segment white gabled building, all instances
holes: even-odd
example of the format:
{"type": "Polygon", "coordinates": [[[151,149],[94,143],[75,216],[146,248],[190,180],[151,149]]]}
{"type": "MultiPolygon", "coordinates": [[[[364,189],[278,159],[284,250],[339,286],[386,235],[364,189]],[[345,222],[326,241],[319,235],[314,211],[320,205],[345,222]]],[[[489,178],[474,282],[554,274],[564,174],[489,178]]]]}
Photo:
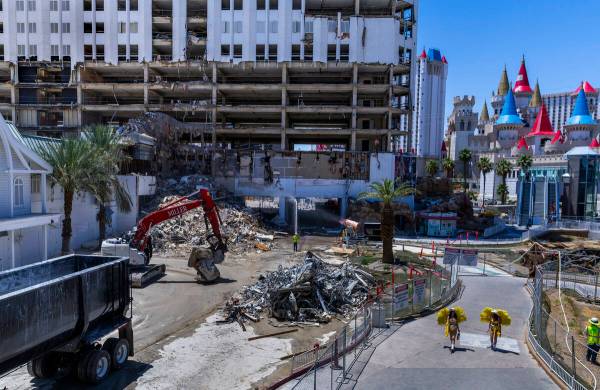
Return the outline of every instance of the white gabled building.
{"type": "Polygon", "coordinates": [[[24,264],[23,259],[28,259],[32,262],[48,259],[49,226],[59,223],[61,215],[47,212],[46,193],[47,175],[52,174],[52,167],[34,152],[22,143],[18,132],[15,127],[8,123],[0,115],[0,271],[24,264]],[[34,193],[38,193],[41,200],[39,209],[35,213],[32,205],[34,193]]]}

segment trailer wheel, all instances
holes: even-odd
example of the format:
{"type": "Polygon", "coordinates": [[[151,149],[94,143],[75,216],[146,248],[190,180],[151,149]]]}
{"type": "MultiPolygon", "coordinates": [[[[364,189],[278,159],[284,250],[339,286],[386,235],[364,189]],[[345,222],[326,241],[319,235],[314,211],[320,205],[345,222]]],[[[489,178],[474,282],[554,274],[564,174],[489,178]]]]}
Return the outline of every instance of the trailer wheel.
{"type": "Polygon", "coordinates": [[[127,340],[123,339],[113,338],[109,338],[103,345],[102,349],[108,352],[111,357],[112,367],[114,370],[118,370],[122,368],[126,363],[129,355],[129,344],[127,340]]]}
{"type": "Polygon", "coordinates": [[[101,350],[90,350],[84,354],[78,365],[78,376],[80,380],[93,384],[99,383],[109,375],[111,364],[111,358],[108,352],[101,350]]]}
{"type": "Polygon", "coordinates": [[[34,359],[27,364],[28,373],[32,376],[40,379],[52,377],[57,373],[58,367],[56,358],[53,353],[48,353],[38,358],[34,359]]]}

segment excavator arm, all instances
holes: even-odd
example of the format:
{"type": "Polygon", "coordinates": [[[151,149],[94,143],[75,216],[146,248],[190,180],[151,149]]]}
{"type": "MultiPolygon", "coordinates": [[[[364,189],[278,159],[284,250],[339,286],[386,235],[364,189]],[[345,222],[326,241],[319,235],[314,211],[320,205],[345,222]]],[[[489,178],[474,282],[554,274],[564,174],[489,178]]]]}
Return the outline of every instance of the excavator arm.
{"type": "MultiPolygon", "coordinates": [[[[178,217],[191,210],[201,207],[203,208],[205,222],[208,232],[210,227],[211,233],[207,235],[206,239],[210,246],[210,253],[200,248],[194,248],[190,257],[189,265],[197,269],[200,276],[201,271],[199,268],[203,267],[213,269],[212,273],[218,273],[213,263],[220,263],[224,258],[224,253],[227,252],[227,245],[221,231],[221,222],[217,207],[209,192],[205,188],[186,196],[180,197],[162,206],[157,210],[147,215],[138,222],[134,236],[130,243],[130,247],[140,254],[143,254],[144,261],[144,265],[147,265],[152,255],[152,245],[150,233],[152,227],[167,220],[178,217]]],[[[134,261],[132,255],[131,260],[132,264],[139,265],[134,261]]],[[[212,279],[209,277],[204,277],[204,279],[212,279]]]]}

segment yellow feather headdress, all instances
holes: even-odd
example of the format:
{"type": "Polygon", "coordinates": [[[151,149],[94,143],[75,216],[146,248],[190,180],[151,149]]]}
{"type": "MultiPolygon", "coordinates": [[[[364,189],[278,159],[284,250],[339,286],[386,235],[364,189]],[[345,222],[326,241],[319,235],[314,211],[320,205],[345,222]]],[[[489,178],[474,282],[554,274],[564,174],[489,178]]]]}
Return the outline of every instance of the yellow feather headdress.
{"type": "Polygon", "coordinates": [[[511,323],[511,318],[507,311],[502,309],[494,309],[490,307],[485,307],[480,314],[480,321],[485,323],[489,323],[491,319],[492,311],[495,310],[500,318],[502,326],[509,326],[511,323]]]}

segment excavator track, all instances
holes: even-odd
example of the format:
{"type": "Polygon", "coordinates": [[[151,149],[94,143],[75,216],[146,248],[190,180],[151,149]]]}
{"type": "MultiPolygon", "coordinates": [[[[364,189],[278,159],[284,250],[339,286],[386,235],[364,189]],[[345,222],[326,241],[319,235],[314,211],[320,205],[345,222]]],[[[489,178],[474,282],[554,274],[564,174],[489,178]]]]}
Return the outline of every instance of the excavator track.
{"type": "Polygon", "coordinates": [[[150,264],[146,266],[131,267],[130,271],[131,281],[131,286],[134,288],[143,288],[152,282],[162,277],[166,272],[166,264],[150,264]]]}

